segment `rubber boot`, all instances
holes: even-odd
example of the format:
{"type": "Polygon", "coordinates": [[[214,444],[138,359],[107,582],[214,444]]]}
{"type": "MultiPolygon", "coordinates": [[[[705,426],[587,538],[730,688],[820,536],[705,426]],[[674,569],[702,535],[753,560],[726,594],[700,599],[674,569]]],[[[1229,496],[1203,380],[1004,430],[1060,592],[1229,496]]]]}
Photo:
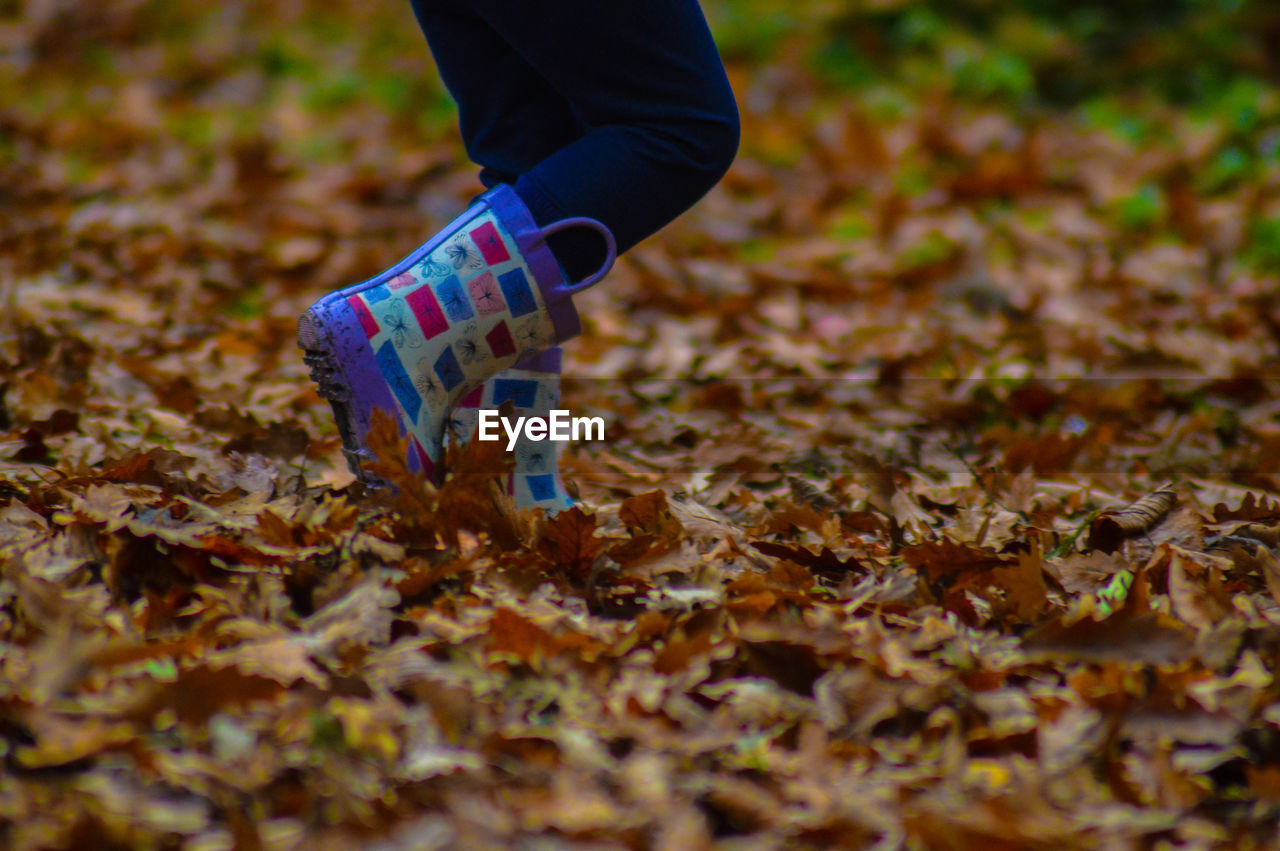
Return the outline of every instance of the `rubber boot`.
{"type": "Polygon", "coordinates": [[[481,195],[461,216],[401,261],[372,279],[328,294],[306,311],[299,320],[298,339],[319,394],[330,401],[351,470],[366,483],[379,484],[361,463],[372,457],[366,441],[373,410],[381,408],[392,415],[409,438],[408,467],[438,483],[442,480],[443,434],[450,409],[498,372],[535,357],[581,332],[581,324],[571,296],[597,283],[610,269],[617,253],[614,239],[604,224],[589,218],[568,218],[540,228],[518,195],[504,184],[481,195]],[[594,229],[603,239],[606,256],[600,268],[581,282],[569,282],[545,241],[551,234],[574,227],[594,229]]]}
{"type": "MultiPolygon", "coordinates": [[[[562,352],[558,346],[499,373],[459,401],[450,418],[450,436],[464,447],[476,433],[480,409],[497,409],[506,401],[512,402],[514,416],[547,418],[559,405],[562,352]]],[[[534,441],[522,432],[515,440],[514,466],[507,483],[508,492],[520,509],[541,508],[550,515],[570,507],[575,503],[567,491],[559,474],[558,457],[562,443],[550,440],[534,441]]],[[[503,432],[498,437],[505,443],[509,437],[503,432]]]]}

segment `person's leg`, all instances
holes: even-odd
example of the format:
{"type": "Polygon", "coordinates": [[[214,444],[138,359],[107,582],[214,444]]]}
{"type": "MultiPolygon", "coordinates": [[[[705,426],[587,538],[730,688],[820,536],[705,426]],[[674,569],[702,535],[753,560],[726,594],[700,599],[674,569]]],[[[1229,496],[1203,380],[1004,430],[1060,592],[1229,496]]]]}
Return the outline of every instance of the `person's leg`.
{"type": "Polygon", "coordinates": [[[469,158],[482,168],[481,181],[488,189],[500,183],[513,184],[536,164],[580,138],[586,130],[563,97],[517,53],[505,39],[469,8],[470,3],[445,0],[411,0],[413,11],[424,34],[444,84],[458,107],[460,128],[469,158]]]}
{"type": "MultiPolygon", "coordinates": [[[[709,31],[695,0],[612,0],[608,3],[549,0],[531,4],[499,0],[413,0],[414,9],[442,76],[459,107],[461,128],[470,157],[481,166],[483,183],[511,182],[540,224],[579,214],[602,219],[625,249],[661,227],[693,203],[721,177],[737,150],[738,120],[735,102],[709,31]]],[[[548,242],[570,278],[581,278],[598,265],[599,241],[593,234],[568,231],[548,242]]],[[[516,483],[546,479],[554,484],[540,497],[530,488],[515,488],[517,504],[554,509],[571,503],[558,476],[526,477],[520,461],[531,452],[517,453],[516,483]]],[[[496,384],[534,377],[551,387],[559,375],[537,371],[537,365],[521,364],[490,379],[474,397],[496,397],[496,384]]],[[[460,438],[470,433],[471,419],[455,411],[460,438]]]]}
{"type": "MultiPolygon", "coordinates": [[[[694,204],[724,175],[736,153],[739,131],[736,103],[697,0],[469,0],[468,5],[567,103],[585,131],[580,137],[547,155],[522,174],[514,187],[540,224],[578,214],[603,221],[614,234],[621,252],[653,233],[694,204]]],[[[578,234],[550,243],[572,276],[592,268],[600,250],[589,235],[578,234]]],[[[546,120],[526,113],[523,120],[546,120]]]]}
{"type": "MultiPolygon", "coordinates": [[[[460,6],[437,0],[412,0],[413,8],[445,85],[459,107],[460,127],[470,159],[482,167],[481,180],[489,188],[501,183],[513,184],[539,162],[582,136],[586,130],[562,97],[480,18],[460,6]]],[[[535,403],[515,408],[518,416],[546,416],[558,403],[562,351],[557,347],[496,374],[458,403],[451,416],[452,437],[465,446],[474,432],[480,407],[495,407],[511,394],[510,387],[536,387],[535,403]]],[[[517,442],[508,490],[518,506],[555,512],[573,504],[558,471],[559,444],[530,442],[522,433],[517,442]]],[[[519,394],[512,401],[525,401],[519,394]]]]}

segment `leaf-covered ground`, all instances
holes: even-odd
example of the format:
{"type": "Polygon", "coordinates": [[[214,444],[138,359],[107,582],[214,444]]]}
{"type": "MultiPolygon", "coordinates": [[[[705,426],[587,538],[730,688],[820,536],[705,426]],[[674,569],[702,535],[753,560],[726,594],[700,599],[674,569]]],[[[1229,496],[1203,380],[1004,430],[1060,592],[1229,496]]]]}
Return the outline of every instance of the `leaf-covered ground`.
{"type": "Polygon", "coordinates": [[[1248,848],[1280,843],[1280,478],[1280,297],[1280,103],[1274,88],[1239,82],[1203,111],[1109,96],[1072,109],[1033,108],[924,85],[839,87],[803,56],[813,27],[753,47],[748,5],[707,4],[727,48],[744,118],[744,150],[729,176],[698,208],[630,254],[582,303],[587,332],[569,347],[567,408],[608,419],[607,440],[574,446],[563,460],[583,507],[550,520],[516,513],[494,488],[495,457],[477,444],[439,493],[384,464],[398,492],[366,492],[346,471],[326,405],[314,393],[294,344],[295,317],[321,293],[377,273],[443,225],[478,189],[407,4],[85,3],[0,3],[0,756],[0,846],[15,848],[429,848],[520,847],[1248,848]]]}

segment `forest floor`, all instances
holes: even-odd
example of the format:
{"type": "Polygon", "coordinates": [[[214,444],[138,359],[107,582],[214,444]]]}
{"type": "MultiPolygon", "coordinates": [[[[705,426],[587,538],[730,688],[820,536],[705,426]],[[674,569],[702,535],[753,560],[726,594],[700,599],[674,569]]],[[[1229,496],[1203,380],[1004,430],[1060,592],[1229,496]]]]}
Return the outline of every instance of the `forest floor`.
{"type": "MultiPolygon", "coordinates": [[[[549,519],[515,512],[483,472],[454,476],[438,491],[387,468],[399,495],[366,491],[346,470],[328,408],[309,382],[294,340],[296,316],[323,293],[375,274],[417,246],[480,189],[407,9],[283,4],[269,27],[254,6],[166,12],[142,1],[79,7],[33,3],[0,31],[11,73],[0,74],[0,807],[0,845],[16,848],[660,847],[1239,848],[1280,843],[1280,476],[1280,296],[1258,228],[1280,221],[1280,157],[1244,180],[1205,181],[1234,145],[1264,138],[1274,93],[1216,115],[1105,101],[1091,110],[1027,110],[876,89],[858,98],[820,81],[799,61],[730,64],[744,119],[744,149],[726,180],[692,212],[630,253],[580,304],[586,332],[567,347],[566,408],[607,419],[606,440],[572,445],[563,470],[582,507],[549,519]]],[[[478,444],[458,470],[493,466],[478,444]]]]}

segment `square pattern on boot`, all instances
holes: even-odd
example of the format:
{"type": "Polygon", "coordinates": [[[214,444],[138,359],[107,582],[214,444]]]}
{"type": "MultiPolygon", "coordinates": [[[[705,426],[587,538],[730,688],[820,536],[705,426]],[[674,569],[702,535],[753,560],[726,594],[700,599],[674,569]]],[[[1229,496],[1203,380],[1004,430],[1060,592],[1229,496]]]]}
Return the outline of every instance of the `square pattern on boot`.
{"type": "Polygon", "coordinates": [[[528,344],[526,323],[533,322],[544,339],[552,341],[555,332],[534,279],[514,241],[492,210],[485,210],[388,281],[350,295],[347,300],[375,354],[375,359],[402,413],[404,423],[423,447],[438,446],[438,435],[452,395],[478,385],[528,344]],[[519,318],[520,342],[517,346],[512,320],[519,318]],[[492,358],[475,356],[477,348],[492,354],[492,358]]]}

